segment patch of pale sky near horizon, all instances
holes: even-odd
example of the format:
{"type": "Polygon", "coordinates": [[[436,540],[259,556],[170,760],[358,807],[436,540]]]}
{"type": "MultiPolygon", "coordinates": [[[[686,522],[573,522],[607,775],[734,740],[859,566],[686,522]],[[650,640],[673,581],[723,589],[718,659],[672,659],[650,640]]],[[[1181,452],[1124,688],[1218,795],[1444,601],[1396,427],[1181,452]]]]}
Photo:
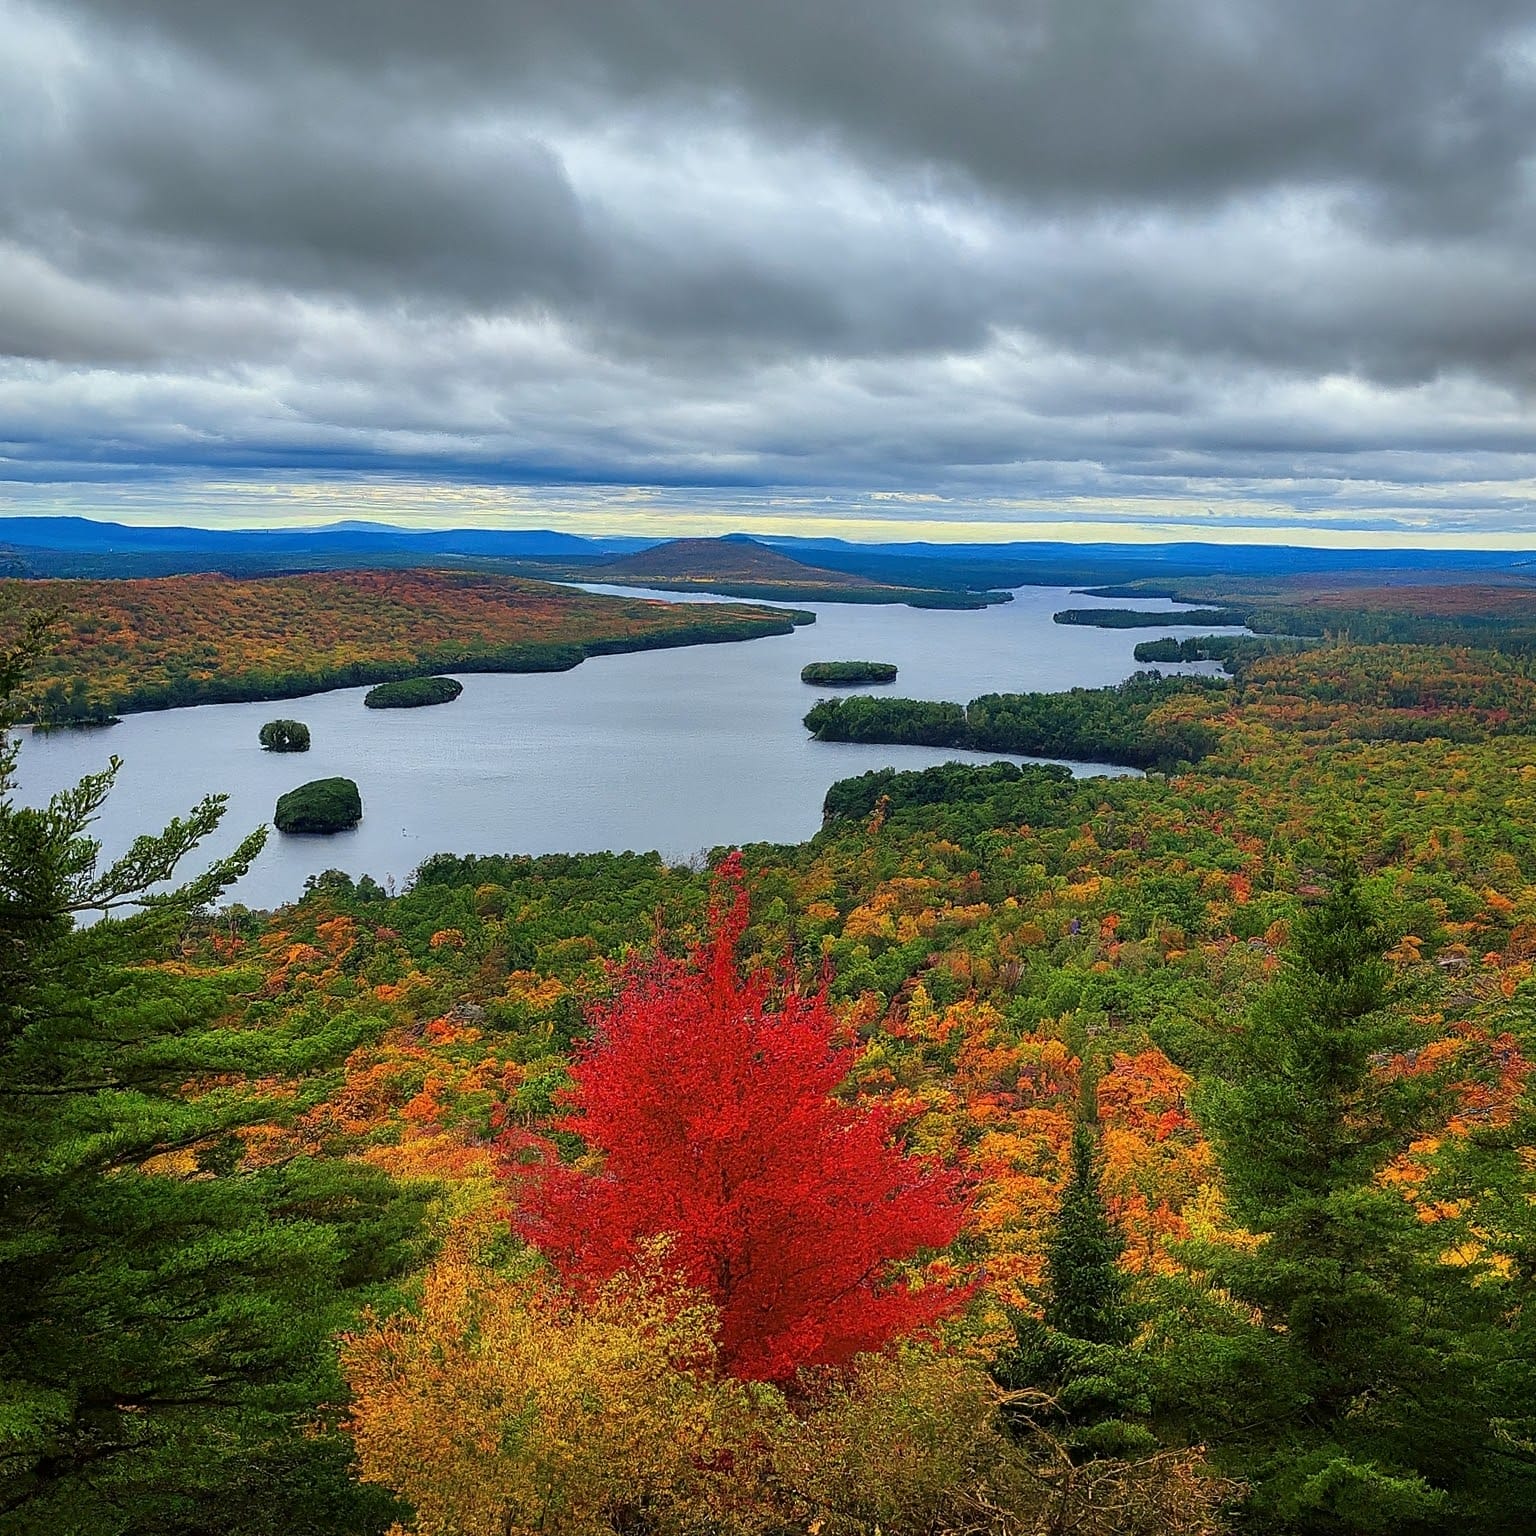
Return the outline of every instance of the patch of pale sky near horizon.
{"type": "Polygon", "coordinates": [[[322,479],[256,474],[245,478],[0,484],[0,543],[8,515],[74,515],[143,526],[175,524],[213,528],[317,526],[342,520],[371,520],[419,530],[465,527],[523,529],[535,527],[586,535],[713,536],[734,532],[843,538],[858,542],[1005,542],[1015,540],[1145,544],[1196,541],[1330,548],[1536,550],[1536,481],[1500,482],[1428,487],[1375,486],[1382,502],[1371,507],[1288,504],[1270,498],[1070,497],[1047,499],[951,497],[932,492],[879,490],[868,492],[593,485],[509,486],[350,476],[322,479]]]}

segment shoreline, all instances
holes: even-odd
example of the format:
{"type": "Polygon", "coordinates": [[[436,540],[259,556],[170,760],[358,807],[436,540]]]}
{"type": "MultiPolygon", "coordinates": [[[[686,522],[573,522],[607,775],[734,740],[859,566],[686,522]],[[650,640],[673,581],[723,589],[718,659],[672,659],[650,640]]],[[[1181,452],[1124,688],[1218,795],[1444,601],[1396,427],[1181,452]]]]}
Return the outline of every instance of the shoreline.
{"type": "Polygon", "coordinates": [[[269,679],[215,678],[183,685],[189,692],[118,695],[103,704],[114,716],[113,720],[43,721],[23,718],[19,723],[43,734],[67,730],[103,730],[121,722],[121,717],[209,705],[281,702],[350,688],[370,686],[437,674],[467,674],[514,675],[571,671],[593,657],[718,644],[731,644],[790,635],[797,628],[815,621],[814,613],[786,608],[756,617],[735,618],[712,626],[702,624],[648,635],[620,636],[583,642],[522,642],[495,653],[424,656],[409,662],[352,663],[325,674],[301,674],[269,679]]]}

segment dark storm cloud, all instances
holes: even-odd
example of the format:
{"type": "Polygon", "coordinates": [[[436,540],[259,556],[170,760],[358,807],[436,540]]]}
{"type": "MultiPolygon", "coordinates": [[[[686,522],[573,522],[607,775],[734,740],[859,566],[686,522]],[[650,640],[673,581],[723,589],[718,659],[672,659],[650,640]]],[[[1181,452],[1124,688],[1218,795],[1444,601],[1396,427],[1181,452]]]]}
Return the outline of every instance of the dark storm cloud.
{"type": "Polygon", "coordinates": [[[1171,480],[1273,489],[1321,477],[1371,493],[1383,453],[1426,481],[1528,480],[1536,438],[1536,0],[949,0],[567,3],[550,0],[0,0],[0,161],[0,455],[27,465],[400,465],[436,471],[1037,491],[1082,478],[1107,495],[1171,480]]]}
{"type": "Polygon", "coordinates": [[[724,5],[712,0],[564,5],[542,0],[455,0],[427,6],[412,0],[266,0],[95,0],[87,5],[105,24],[146,29],[232,69],[324,70],[352,78],[409,81],[408,94],[466,93],[493,102],[510,93],[603,106],[667,99],[686,104],[730,102],[785,131],[828,132],[897,157],[952,166],[1000,188],[1066,198],[1204,196],[1277,180],[1345,177],[1439,204],[1461,177],[1484,189],[1506,182],[1528,147],[1533,103],[1500,60],[1505,37],[1531,20],[1522,0],[1138,0],[853,0],[724,5]]]}

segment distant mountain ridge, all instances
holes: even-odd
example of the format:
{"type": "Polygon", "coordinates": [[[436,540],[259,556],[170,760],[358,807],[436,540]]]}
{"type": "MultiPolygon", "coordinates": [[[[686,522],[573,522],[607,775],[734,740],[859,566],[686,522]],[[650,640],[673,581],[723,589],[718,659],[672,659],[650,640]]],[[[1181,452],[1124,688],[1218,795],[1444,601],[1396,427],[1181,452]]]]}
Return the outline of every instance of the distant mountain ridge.
{"type": "Polygon", "coordinates": [[[165,551],[203,551],[221,553],[251,553],[324,549],[346,551],[407,549],[509,558],[599,558],[627,545],[627,541],[599,541],[546,529],[510,530],[489,529],[415,530],[384,524],[353,521],[312,528],[201,529],[196,527],[127,525],[72,516],[62,517],[21,516],[0,518],[0,540],[8,545],[44,549],[102,552],[165,551]]]}
{"type": "Polygon", "coordinates": [[[751,538],[739,535],[726,538],[689,538],[673,540],[602,562],[590,571],[594,579],[677,580],[699,582],[713,580],[872,588],[880,584],[856,574],[814,566],[771,548],[751,538]]]}
{"type": "Polygon", "coordinates": [[[77,516],[0,515],[0,575],[94,577],[152,576],[201,572],[248,576],[331,569],[474,565],[537,577],[731,583],[739,587],[830,589],[877,599],[880,589],[898,588],[957,594],[1024,585],[1095,586],[1196,577],[1275,577],[1325,573],[1372,584],[1427,584],[1468,580],[1529,583],[1536,575],[1536,552],[1329,549],[1201,542],[1149,544],[1018,541],[991,544],[916,542],[859,543],[841,538],[733,533],[718,539],[657,540],[629,535],[584,536],[547,529],[413,529],[359,518],[318,527],[217,529],[128,525],[77,516]],[[625,565],[639,551],[670,550],[649,566],[625,565]],[[768,564],[777,555],[788,565],[768,564]]]}
{"type": "Polygon", "coordinates": [[[863,571],[848,563],[839,568],[809,564],[741,534],[720,538],[675,540],[574,571],[578,579],[653,586],[669,590],[705,591],[732,596],[808,602],[897,603],[929,608],[978,608],[1011,600],[1011,595],[958,572],[947,572],[945,580],[929,580],[920,565],[887,560],[882,570],[863,571]]]}

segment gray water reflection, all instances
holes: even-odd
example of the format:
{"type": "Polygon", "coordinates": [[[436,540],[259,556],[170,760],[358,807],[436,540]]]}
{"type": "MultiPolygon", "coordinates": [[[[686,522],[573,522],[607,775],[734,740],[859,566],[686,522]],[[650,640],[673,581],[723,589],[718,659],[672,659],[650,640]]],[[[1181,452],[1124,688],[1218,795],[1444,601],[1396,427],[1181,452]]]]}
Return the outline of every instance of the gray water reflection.
{"type": "MultiPolygon", "coordinates": [[[[1096,604],[1063,588],[1022,588],[1013,603],[973,613],[819,604],[816,623],[781,638],[592,659],[560,675],[465,675],[462,698],[442,708],[417,711],[365,711],[357,688],[272,704],[217,705],[132,716],[108,731],[30,737],[20,753],[18,798],[34,804],[117,754],[123,771],[95,831],[109,856],[210,792],[228,793],[230,809],[209,853],[227,851],[247,830],[270,819],[277,795],[307,779],[340,773],[358,780],[366,811],[358,829],[329,838],[274,836],[232,898],[260,907],[295,899],[309,874],[331,867],[400,883],[432,852],[528,852],[656,849],[675,861],[728,842],[801,840],[817,830],[824,791],[837,779],[891,764],[912,769],[979,753],[811,742],[799,721],[821,692],[799,683],[800,666],[814,659],[888,659],[901,668],[895,694],[964,701],[985,692],[1108,685],[1134,672],[1133,645],[1158,631],[1111,631],[1052,625],[1057,608],[1096,604]],[[310,724],[314,748],[304,756],[268,755],[256,745],[259,725],[278,714],[310,724]]],[[[1123,773],[1107,765],[1083,764],[1078,773],[1123,773]]]]}

